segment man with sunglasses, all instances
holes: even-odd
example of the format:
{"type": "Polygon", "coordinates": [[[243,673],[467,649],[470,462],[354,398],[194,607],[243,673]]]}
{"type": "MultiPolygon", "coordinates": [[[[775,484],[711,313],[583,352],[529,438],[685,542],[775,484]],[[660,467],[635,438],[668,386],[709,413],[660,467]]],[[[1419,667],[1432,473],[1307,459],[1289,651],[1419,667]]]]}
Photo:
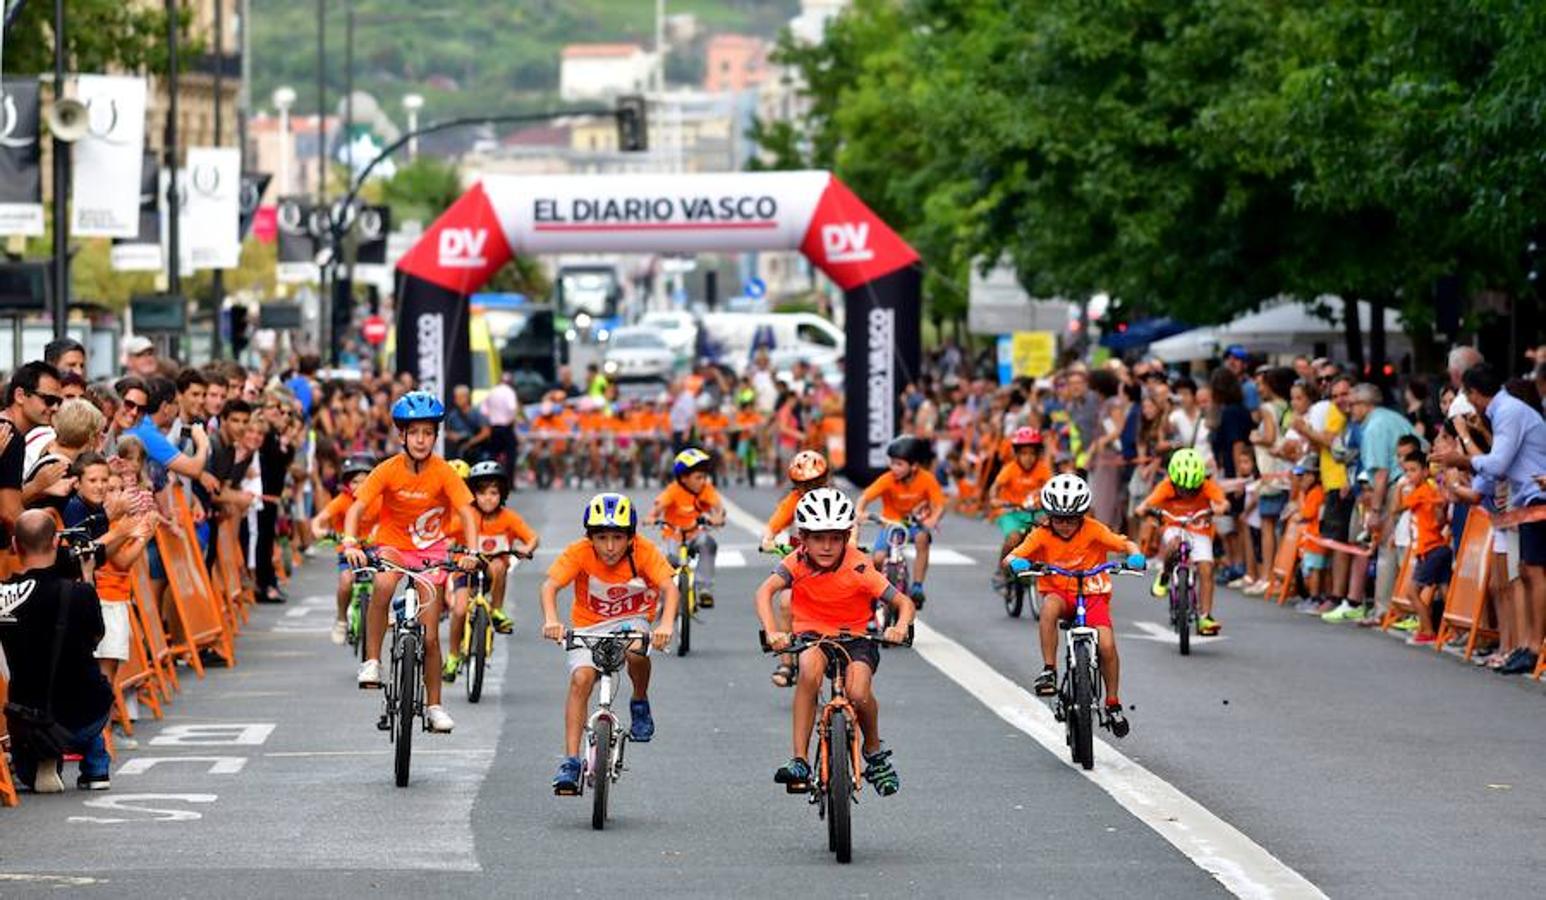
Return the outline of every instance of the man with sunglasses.
{"type": "Polygon", "coordinates": [[[33,361],[18,368],[6,387],[6,408],[0,414],[0,522],[8,534],[25,507],[43,495],[66,475],[66,464],[48,466],[23,486],[25,470],[25,437],[33,428],[50,425],[63,398],[58,369],[45,362],[33,361]]]}

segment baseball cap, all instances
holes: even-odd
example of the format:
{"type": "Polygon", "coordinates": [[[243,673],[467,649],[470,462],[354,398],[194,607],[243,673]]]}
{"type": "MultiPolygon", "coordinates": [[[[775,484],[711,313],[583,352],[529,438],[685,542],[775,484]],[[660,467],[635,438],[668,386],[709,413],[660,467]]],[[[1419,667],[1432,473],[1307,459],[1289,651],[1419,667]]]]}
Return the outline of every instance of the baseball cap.
{"type": "Polygon", "coordinates": [[[154,343],[147,337],[137,335],[126,338],[124,345],[124,352],[126,356],[136,356],[148,352],[154,351],[154,343]]]}
{"type": "Polygon", "coordinates": [[[1225,349],[1224,354],[1227,357],[1231,357],[1243,360],[1248,360],[1250,355],[1247,349],[1242,344],[1231,344],[1225,349]]]}
{"type": "Polygon", "coordinates": [[[1293,472],[1296,475],[1311,474],[1319,474],[1319,459],[1317,455],[1312,454],[1302,457],[1294,467],[1293,472]]]}

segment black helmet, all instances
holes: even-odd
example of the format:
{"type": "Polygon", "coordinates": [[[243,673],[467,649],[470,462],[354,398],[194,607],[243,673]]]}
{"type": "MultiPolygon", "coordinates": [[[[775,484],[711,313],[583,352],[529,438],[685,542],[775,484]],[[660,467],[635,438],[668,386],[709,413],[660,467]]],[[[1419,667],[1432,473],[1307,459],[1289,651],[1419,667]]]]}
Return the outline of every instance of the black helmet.
{"type": "Polygon", "coordinates": [[[928,442],[921,438],[909,435],[905,435],[895,438],[888,446],[886,452],[888,457],[900,459],[919,465],[927,465],[932,458],[932,451],[928,442]]]}
{"type": "Polygon", "coordinates": [[[502,464],[496,460],[486,460],[473,464],[470,468],[465,480],[469,487],[476,486],[479,482],[487,480],[497,480],[500,484],[502,492],[508,493],[510,489],[510,480],[508,474],[502,464]]]}
{"type": "Polygon", "coordinates": [[[346,482],[356,475],[362,474],[369,475],[377,463],[374,458],[365,456],[356,456],[346,459],[341,468],[341,477],[346,482]]]}

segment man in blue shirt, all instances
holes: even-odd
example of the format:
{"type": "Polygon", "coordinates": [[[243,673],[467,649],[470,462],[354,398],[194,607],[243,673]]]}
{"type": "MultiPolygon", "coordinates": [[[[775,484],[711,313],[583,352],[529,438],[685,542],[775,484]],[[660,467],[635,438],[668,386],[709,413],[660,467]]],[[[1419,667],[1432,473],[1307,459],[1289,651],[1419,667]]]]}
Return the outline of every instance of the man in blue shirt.
{"type": "Polygon", "coordinates": [[[197,478],[204,470],[209,448],[208,438],[202,424],[193,424],[187,429],[188,436],[192,438],[194,450],[191,455],[180,451],[167,436],[167,430],[178,415],[179,407],[176,401],[176,385],[172,380],[157,376],[145,381],[147,403],[134,426],[121,432],[119,436],[135,436],[143,444],[149,458],[169,471],[190,478],[197,478]]]}
{"type": "MultiPolygon", "coordinates": [[[[1476,472],[1473,486],[1489,503],[1499,482],[1505,482],[1511,510],[1546,504],[1546,494],[1537,478],[1546,472],[1546,422],[1538,410],[1502,391],[1502,378],[1489,364],[1481,363],[1466,370],[1461,378],[1465,396],[1492,428],[1491,450],[1483,455],[1467,430],[1461,428],[1459,448],[1432,455],[1442,464],[1476,472]]],[[[1525,522],[1518,526],[1520,575],[1523,580],[1528,608],[1521,611],[1515,633],[1519,642],[1498,672],[1505,675],[1533,672],[1546,630],[1546,521],[1525,522]]]]}
{"type": "Polygon", "coordinates": [[[1260,405],[1259,388],[1249,371],[1250,355],[1244,345],[1234,344],[1225,349],[1224,365],[1239,379],[1244,397],[1244,405],[1247,410],[1254,413],[1260,405]]]}

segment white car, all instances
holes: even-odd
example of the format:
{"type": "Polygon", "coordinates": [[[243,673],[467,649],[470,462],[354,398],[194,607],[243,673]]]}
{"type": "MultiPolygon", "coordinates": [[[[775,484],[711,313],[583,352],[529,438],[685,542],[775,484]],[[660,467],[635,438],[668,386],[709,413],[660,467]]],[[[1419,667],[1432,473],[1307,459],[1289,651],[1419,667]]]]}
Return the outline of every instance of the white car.
{"type": "Polygon", "coordinates": [[[658,330],[649,327],[633,326],[620,328],[611,334],[606,346],[602,369],[606,377],[617,380],[671,379],[677,367],[677,358],[658,330]]]}
{"type": "Polygon", "coordinates": [[[682,311],[652,311],[644,314],[637,324],[641,327],[650,328],[659,332],[667,345],[680,360],[690,360],[695,354],[698,330],[697,324],[692,314],[682,311]]]}

